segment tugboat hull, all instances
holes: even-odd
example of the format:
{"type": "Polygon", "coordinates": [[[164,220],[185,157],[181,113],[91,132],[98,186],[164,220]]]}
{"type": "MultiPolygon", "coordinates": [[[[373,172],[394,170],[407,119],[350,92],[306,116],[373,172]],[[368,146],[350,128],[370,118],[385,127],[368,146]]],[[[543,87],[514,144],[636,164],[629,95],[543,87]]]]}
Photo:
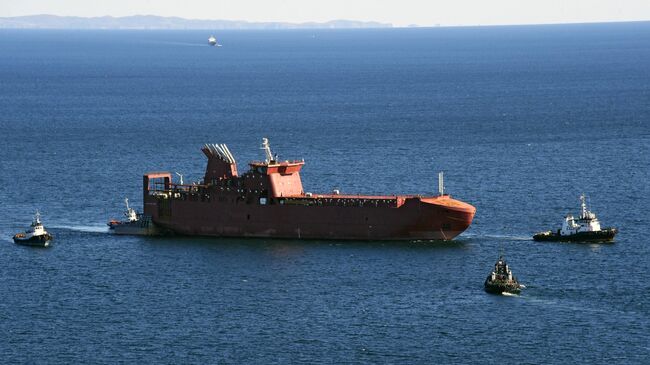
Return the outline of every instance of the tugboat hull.
{"type": "Polygon", "coordinates": [[[502,283],[497,283],[490,281],[490,277],[488,277],[484,284],[485,291],[492,294],[496,294],[500,295],[504,293],[519,294],[521,290],[521,286],[517,283],[508,283],[500,282],[502,283]]]}
{"type": "Polygon", "coordinates": [[[574,242],[607,242],[612,241],[617,233],[617,228],[607,228],[599,231],[585,232],[580,232],[569,235],[562,235],[557,232],[546,231],[538,233],[533,236],[533,240],[538,241],[551,241],[574,242]]]}
{"type": "Polygon", "coordinates": [[[153,236],[160,235],[161,232],[155,224],[151,221],[151,217],[147,216],[142,216],[139,220],[131,222],[120,222],[116,223],[110,222],[109,225],[109,231],[116,235],[136,235],[153,236]]]}
{"type": "Polygon", "coordinates": [[[505,286],[495,285],[485,285],[485,290],[487,293],[500,295],[504,293],[517,294],[519,294],[521,290],[518,286],[516,287],[505,286]]]}
{"type": "Polygon", "coordinates": [[[24,237],[19,234],[13,237],[14,243],[21,245],[27,246],[38,247],[48,247],[53,237],[49,234],[37,236],[33,236],[29,238],[24,237]]]}

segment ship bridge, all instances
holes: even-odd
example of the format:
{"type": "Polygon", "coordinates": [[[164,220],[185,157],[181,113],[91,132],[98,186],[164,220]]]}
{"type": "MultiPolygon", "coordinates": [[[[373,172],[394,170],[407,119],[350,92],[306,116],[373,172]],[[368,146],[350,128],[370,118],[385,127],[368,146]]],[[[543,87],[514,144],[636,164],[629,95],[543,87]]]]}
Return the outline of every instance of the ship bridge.
{"type": "Polygon", "coordinates": [[[275,156],[271,151],[268,138],[263,138],[261,149],[265,151],[266,161],[254,161],[249,163],[250,169],[249,173],[245,174],[254,178],[259,175],[265,177],[266,182],[262,181],[260,186],[264,188],[270,193],[268,198],[275,198],[304,195],[300,174],[300,170],[304,165],[304,160],[295,160],[291,161],[287,160],[281,162],[277,160],[277,153],[275,156]]]}

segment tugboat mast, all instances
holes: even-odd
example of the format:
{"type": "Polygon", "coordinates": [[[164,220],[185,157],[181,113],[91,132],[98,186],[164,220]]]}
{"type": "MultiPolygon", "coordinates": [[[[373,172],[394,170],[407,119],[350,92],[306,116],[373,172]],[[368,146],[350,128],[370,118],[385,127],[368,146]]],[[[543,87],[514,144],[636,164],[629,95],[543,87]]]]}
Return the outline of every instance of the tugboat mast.
{"type": "Polygon", "coordinates": [[[36,212],[34,216],[34,219],[33,226],[36,226],[41,224],[40,217],[40,213],[37,209],[36,212]]]}
{"type": "Polygon", "coordinates": [[[584,192],[580,197],[581,203],[581,214],[580,218],[583,219],[585,219],[589,217],[589,211],[587,210],[586,199],[584,192]]]}

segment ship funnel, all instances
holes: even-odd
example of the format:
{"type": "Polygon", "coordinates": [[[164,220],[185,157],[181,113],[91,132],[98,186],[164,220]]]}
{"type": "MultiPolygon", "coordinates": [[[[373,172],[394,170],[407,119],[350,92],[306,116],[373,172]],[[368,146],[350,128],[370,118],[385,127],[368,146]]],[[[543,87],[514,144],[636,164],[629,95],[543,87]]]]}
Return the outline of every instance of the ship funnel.
{"type": "MultiPolygon", "coordinates": [[[[236,162],[234,157],[227,146],[224,144],[204,144],[202,151],[208,158],[208,165],[206,166],[206,170],[203,181],[207,184],[216,179],[219,179],[225,177],[232,177],[237,176],[236,162]]],[[[183,178],[181,174],[177,173],[181,178],[181,185],[183,185],[183,178]]]]}
{"type": "Polygon", "coordinates": [[[230,164],[235,164],[236,162],[232,154],[228,148],[225,144],[205,144],[203,148],[204,152],[208,151],[212,157],[217,157],[226,162],[230,164]]]}
{"type": "Polygon", "coordinates": [[[438,173],[438,186],[439,194],[440,196],[444,195],[444,175],[442,171],[438,173]]]}

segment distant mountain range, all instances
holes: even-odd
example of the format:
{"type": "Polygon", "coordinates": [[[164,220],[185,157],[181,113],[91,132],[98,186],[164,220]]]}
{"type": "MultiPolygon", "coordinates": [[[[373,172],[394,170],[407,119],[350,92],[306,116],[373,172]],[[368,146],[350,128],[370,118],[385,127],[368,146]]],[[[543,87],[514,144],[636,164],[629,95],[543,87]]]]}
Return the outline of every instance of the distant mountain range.
{"type": "Polygon", "coordinates": [[[210,20],[188,19],[176,17],[167,17],[148,15],[140,15],[120,17],[105,16],[101,17],[82,17],[47,15],[30,15],[32,16],[0,17],[0,28],[27,29],[173,29],[177,30],[188,29],[289,29],[295,29],[340,28],[344,29],[357,28],[383,28],[392,27],[392,24],[384,23],[347,20],[336,20],[320,23],[316,22],[298,23],[274,22],[255,22],[224,20],[210,20]]]}

